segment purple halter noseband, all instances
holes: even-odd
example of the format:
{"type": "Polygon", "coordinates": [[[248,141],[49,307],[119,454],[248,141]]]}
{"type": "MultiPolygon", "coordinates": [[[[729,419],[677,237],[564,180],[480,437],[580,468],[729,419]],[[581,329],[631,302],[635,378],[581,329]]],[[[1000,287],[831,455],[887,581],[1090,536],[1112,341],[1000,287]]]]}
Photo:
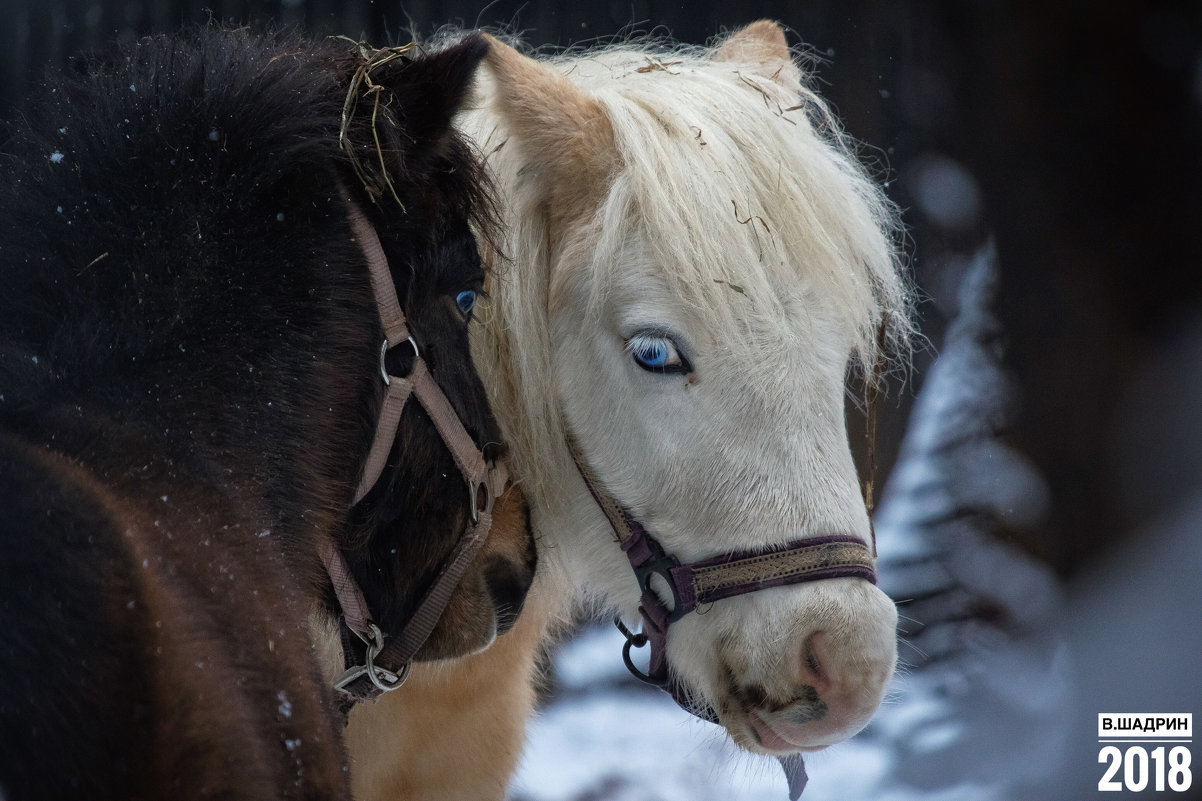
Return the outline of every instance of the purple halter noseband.
{"type": "Polygon", "coordinates": [[[637,577],[642,592],[640,607],[645,641],[651,645],[651,660],[647,674],[643,674],[632,664],[629,653],[631,647],[641,647],[643,639],[619,627],[627,637],[624,659],[629,669],[643,681],[662,686],[669,683],[666,653],[667,627],[703,604],[768,588],[839,577],[863,578],[876,584],[872,557],[862,541],[850,536],[834,535],[793,542],[771,548],[737,552],[681,566],[676,557],[665,554],[660,544],[636,520],[632,538],[621,544],[637,577]],[[674,596],[671,609],[651,585],[651,577],[659,575],[674,596]]]}

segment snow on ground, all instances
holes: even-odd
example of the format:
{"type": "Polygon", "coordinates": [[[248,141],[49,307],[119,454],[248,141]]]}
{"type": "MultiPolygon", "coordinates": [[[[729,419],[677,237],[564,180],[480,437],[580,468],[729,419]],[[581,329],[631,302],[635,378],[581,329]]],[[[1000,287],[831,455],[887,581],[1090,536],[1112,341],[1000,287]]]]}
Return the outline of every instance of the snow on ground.
{"type": "MultiPolygon", "coordinates": [[[[622,636],[611,626],[593,626],[585,630],[562,649],[555,660],[554,679],[560,684],[559,699],[545,707],[530,729],[530,743],[511,796],[514,801],[562,801],[566,799],[610,799],[614,801],[700,801],[736,799],[780,801],[787,796],[784,775],[774,760],[749,755],[736,748],[718,727],[692,717],[661,691],[637,683],[627,672],[621,660],[622,636]]],[[[804,797],[809,801],[852,797],[876,785],[888,770],[887,754],[852,742],[809,761],[811,777],[818,771],[840,777],[819,790],[812,784],[804,797]]]]}
{"type": "MultiPolygon", "coordinates": [[[[620,658],[623,637],[609,626],[596,626],[585,629],[558,653],[554,669],[555,679],[566,683],[530,726],[527,751],[510,795],[512,801],[784,801],[787,797],[784,775],[775,761],[739,751],[718,727],[691,717],[659,690],[644,687],[628,676],[620,658]]],[[[855,739],[806,758],[810,781],[802,801],[1006,801],[1001,788],[964,780],[940,787],[906,785],[895,780],[903,750],[912,759],[939,752],[964,736],[964,723],[958,720],[937,682],[923,677],[899,675],[877,720],[855,739]]]]}

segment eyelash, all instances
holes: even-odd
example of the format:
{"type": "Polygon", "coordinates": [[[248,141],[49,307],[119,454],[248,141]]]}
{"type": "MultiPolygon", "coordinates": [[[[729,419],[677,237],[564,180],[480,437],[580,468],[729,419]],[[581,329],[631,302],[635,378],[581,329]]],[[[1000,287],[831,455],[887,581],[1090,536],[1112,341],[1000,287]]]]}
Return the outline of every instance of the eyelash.
{"type": "Polygon", "coordinates": [[[648,372],[664,374],[680,374],[692,372],[692,368],[688,361],[681,353],[676,343],[671,337],[659,332],[648,331],[635,334],[626,341],[626,350],[632,357],[637,365],[648,372]]]}

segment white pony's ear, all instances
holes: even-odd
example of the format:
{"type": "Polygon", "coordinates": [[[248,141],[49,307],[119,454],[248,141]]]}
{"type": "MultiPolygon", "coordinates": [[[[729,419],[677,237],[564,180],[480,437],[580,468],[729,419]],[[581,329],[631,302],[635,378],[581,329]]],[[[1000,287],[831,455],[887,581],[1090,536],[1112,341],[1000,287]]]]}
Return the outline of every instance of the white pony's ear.
{"type": "Polygon", "coordinates": [[[555,216],[566,218],[592,213],[618,164],[613,127],[602,106],[592,97],[576,88],[566,77],[553,68],[521,54],[508,45],[490,37],[490,49],[485,63],[496,80],[492,103],[531,160],[530,169],[539,171],[545,195],[555,216]]]}
{"type": "Polygon", "coordinates": [[[735,31],[717,47],[712,57],[715,62],[730,62],[752,67],[757,75],[767,78],[788,89],[800,88],[800,72],[794,63],[782,28],[778,23],[768,20],[760,20],[735,31]]]}

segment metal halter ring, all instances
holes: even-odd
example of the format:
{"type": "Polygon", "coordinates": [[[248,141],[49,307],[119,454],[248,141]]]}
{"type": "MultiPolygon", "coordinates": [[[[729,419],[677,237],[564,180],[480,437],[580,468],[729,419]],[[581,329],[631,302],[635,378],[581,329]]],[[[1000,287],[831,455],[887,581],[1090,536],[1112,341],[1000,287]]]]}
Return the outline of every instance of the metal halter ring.
{"type": "MultiPolygon", "coordinates": [[[[386,337],[381,346],[379,360],[379,369],[385,385],[389,386],[391,382],[390,376],[385,365],[385,357],[390,348],[386,337]]],[[[420,349],[411,334],[407,339],[413,350],[415,360],[420,358],[420,349]]]]}
{"type": "Polygon", "coordinates": [[[641,648],[647,645],[649,641],[647,634],[643,632],[635,633],[630,631],[620,618],[613,620],[616,626],[626,639],[622,652],[623,660],[630,673],[643,682],[653,686],[664,687],[667,682],[658,680],[643,672],[634,664],[630,654],[632,648],[641,648]]]}
{"type": "Polygon", "coordinates": [[[373,623],[369,622],[367,633],[351,629],[366,645],[365,665],[352,667],[346,671],[335,685],[336,690],[351,693],[349,687],[365,674],[374,686],[382,692],[388,692],[398,689],[406,680],[411,668],[411,663],[406,663],[398,674],[383,667],[374,664],[374,659],[382,652],[384,636],[381,630],[373,623]]]}
{"type": "MultiPolygon", "coordinates": [[[[382,651],[382,646],[369,645],[366,654],[365,665],[366,675],[373,685],[382,692],[389,692],[400,688],[407,678],[411,668],[411,662],[406,662],[399,674],[375,665],[373,659],[382,651]]],[[[380,632],[377,627],[376,632],[380,632]]]]}
{"type": "Polygon", "coordinates": [[[477,483],[469,480],[467,484],[471,519],[473,523],[478,523],[480,511],[491,512],[495,500],[491,480],[492,467],[490,467],[484,479],[477,483]],[[481,504],[481,492],[483,492],[483,504],[481,504]]]}

